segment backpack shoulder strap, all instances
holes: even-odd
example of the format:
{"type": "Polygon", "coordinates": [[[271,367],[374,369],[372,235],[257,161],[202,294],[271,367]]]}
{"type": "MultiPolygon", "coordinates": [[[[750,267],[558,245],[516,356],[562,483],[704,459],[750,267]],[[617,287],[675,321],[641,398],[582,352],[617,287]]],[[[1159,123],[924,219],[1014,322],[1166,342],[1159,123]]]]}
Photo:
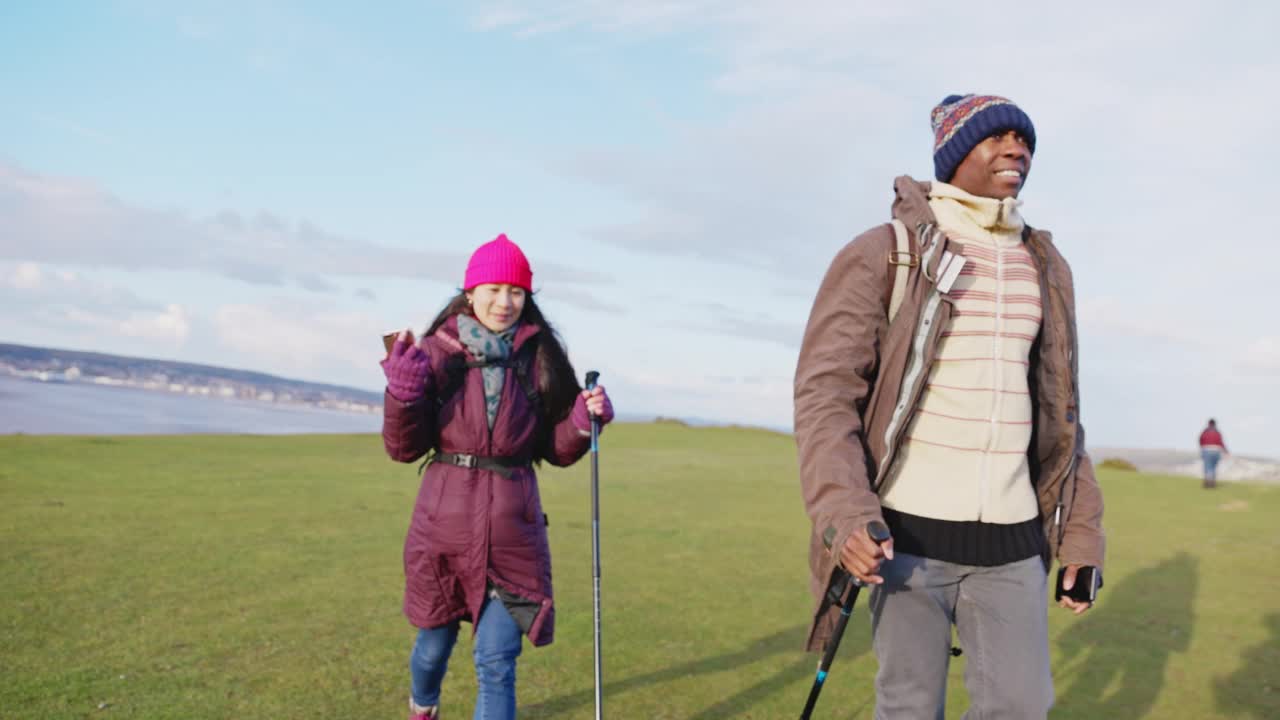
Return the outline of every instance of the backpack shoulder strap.
{"type": "Polygon", "coordinates": [[[518,384],[532,406],[536,408],[540,407],[541,397],[537,390],[534,367],[536,360],[536,345],[532,343],[517,354],[502,360],[470,360],[454,355],[454,361],[448,368],[449,381],[446,386],[446,390],[438,394],[438,401],[442,405],[459,389],[466,371],[474,368],[502,367],[515,373],[518,384]]]}
{"type": "Polygon", "coordinates": [[[531,406],[539,413],[541,412],[541,397],[537,389],[537,382],[535,368],[537,353],[536,354],[536,340],[530,342],[530,348],[522,352],[523,360],[516,358],[512,368],[516,374],[517,380],[531,406]]]}
{"type": "Polygon", "coordinates": [[[443,407],[453,395],[461,389],[464,383],[466,373],[469,369],[469,362],[464,355],[452,354],[446,356],[443,366],[444,372],[444,380],[437,388],[435,394],[435,401],[438,407],[443,407]]]}
{"type": "Polygon", "coordinates": [[[888,316],[890,324],[894,321],[904,299],[907,285],[908,274],[910,269],[918,266],[919,262],[918,256],[911,252],[907,228],[901,220],[895,218],[892,222],[896,244],[896,250],[890,253],[889,263],[895,270],[892,280],[892,289],[888,309],[888,316]]]}

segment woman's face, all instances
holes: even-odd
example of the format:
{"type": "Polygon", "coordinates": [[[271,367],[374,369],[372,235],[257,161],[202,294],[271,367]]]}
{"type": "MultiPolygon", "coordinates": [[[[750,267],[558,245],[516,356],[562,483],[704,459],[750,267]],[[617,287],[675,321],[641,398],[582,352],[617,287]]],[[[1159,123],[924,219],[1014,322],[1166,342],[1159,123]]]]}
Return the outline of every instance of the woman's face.
{"type": "Polygon", "coordinates": [[[513,326],[520,319],[528,293],[522,288],[508,284],[481,284],[466,293],[477,320],[488,329],[496,333],[502,332],[513,326]]]}

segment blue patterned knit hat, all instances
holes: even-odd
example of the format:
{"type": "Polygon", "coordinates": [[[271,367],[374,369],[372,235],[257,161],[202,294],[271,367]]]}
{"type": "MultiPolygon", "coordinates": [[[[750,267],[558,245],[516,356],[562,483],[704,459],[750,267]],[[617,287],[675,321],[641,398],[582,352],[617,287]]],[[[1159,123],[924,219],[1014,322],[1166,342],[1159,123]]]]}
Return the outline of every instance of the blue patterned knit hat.
{"type": "Polygon", "coordinates": [[[1030,151],[1034,154],[1036,140],[1034,127],[1029,116],[1010,100],[996,95],[950,95],[932,110],[931,121],[935,137],[934,155],[935,175],[939,181],[949,182],[960,164],[973,148],[997,130],[1016,130],[1026,138],[1030,151]]]}

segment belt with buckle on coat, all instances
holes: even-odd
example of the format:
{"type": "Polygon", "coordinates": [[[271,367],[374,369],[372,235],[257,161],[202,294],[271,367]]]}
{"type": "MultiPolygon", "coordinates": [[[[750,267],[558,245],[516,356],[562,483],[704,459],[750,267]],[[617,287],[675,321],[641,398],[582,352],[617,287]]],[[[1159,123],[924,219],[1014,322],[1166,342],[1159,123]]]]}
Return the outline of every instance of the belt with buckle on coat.
{"type": "Polygon", "coordinates": [[[488,470],[496,472],[506,477],[510,476],[513,470],[531,465],[530,460],[526,458],[505,456],[484,456],[472,454],[439,452],[434,455],[432,462],[441,462],[469,469],[488,470]]]}

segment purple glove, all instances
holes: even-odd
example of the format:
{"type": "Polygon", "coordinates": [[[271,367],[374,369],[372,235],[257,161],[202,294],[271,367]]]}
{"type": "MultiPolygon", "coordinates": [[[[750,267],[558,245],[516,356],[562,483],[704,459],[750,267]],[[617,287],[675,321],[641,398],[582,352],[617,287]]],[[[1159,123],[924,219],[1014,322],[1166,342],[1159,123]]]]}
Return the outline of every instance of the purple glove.
{"type": "Polygon", "coordinates": [[[590,412],[588,408],[588,397],[592,398],[592,405],[596,405],[595,399],[599,397],[600,405],[598,415],[601,426],[606,425],[614,419],[614,413],[611,403],[603,386],[598,386],[592,390],[584,392],[578,395],[570,416],[575,427],[584,432],[590,432],[590,412]]]}
{"type": "Polygon", "coordinates": [[[420,399],[426,394],[426,384],[430,370],[429,357],[416,345],[411,345],[408,341],[397,338],[388,357],[380,362],[386,377],[388,390],[394,398],[405,403],[410,403],[420,399]]]}

